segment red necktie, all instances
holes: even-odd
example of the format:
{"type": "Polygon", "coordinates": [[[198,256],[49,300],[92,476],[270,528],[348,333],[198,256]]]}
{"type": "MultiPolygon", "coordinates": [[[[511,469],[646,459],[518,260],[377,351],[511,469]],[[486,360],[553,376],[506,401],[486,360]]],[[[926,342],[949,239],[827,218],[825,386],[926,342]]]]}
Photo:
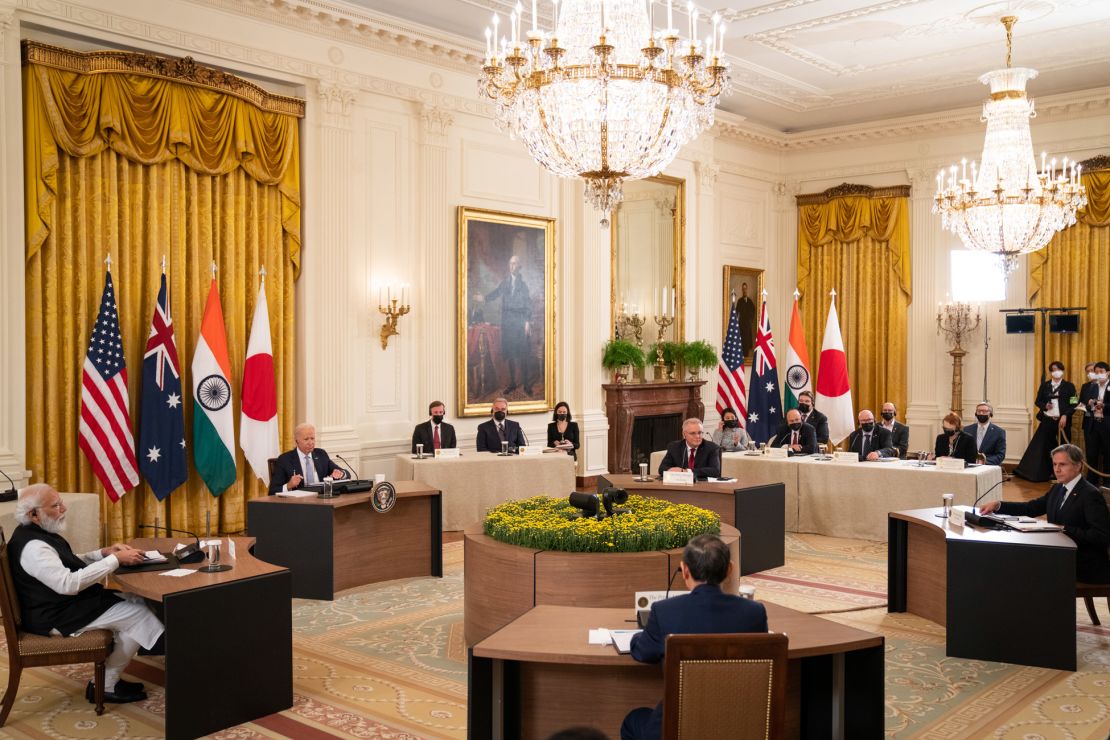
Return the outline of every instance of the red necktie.
{"type": "Polygon", "coordinates": [[[441,449],[441,439],[439,430],[438,425],[434,425],[433,442],[433,449],[441,449]]]}
{"type": "Polygon", "coordinates": [[[792,438],[791,445],[795,445],[798,444],[798,434],[795,430],[792,434],[792,438]]]}
{"type": "Polygon", "coordinates": [[[695,452],[694,448],[689,448],[689,452],[688,469],[693,470],[695,466],[694,464],[695,458],[695,452]]]}

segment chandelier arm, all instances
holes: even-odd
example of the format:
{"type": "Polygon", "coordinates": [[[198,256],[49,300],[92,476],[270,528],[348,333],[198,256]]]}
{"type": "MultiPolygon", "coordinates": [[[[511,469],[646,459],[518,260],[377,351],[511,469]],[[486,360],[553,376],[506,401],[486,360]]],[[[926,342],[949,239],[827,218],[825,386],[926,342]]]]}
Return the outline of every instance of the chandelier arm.
{"type": "Polygon", "coordinates": [[[547,139],[555,149],[564,162],[568,162],[572,161],[571,159],[563,149],[557,137],[553,136],[548,123],[546,112],[540,99],[541,96],[537,94],[537,100],[536,107],[538,116],[547,139]]]}

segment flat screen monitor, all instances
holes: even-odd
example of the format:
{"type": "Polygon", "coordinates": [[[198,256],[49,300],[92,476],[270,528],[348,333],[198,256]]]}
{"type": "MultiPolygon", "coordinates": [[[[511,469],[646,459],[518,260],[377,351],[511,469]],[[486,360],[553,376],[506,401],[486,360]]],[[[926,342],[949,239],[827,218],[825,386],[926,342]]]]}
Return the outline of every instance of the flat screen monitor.
{"type": "Polygon", "coordinates": [[[1049,330],[1051,333],[1074,334],[1079,332],[1079,314],[1059,314],[1059,315],[1049,315],[1049,330]]]}
{"type": "Polygon", "coordinates": [[[1008,314],[1006,317],[1006,333],[1011,334],[1020,334],[1033,333],[1035,325],[1035,314],[1008,314]]]}

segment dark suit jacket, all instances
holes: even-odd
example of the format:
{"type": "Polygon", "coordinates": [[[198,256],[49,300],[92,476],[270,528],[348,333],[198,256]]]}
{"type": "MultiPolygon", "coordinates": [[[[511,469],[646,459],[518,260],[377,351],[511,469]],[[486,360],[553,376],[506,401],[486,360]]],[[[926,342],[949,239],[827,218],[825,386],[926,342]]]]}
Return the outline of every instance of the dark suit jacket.
{"type": "MultiPolygon", "coordinates": [[[[274,473],[271,479],[269,489],[269,494],[279,493],[295,473],[304,477],[301,462],[301,452],[295,448],[282,454],[275,460],[274,473]]],[[[311,453],[317,476],[317,480],[321,480],[337,469],[342,470],[339,466],[332,462],[325,450],[316,447],[311,453]]],[[[344,477],[348,476],[344,470],[344,477]]]]}
{"type": "MultiPolygon", "coordinates": [[[[495,420],[491,418],[478,426],[477,431],[476,448],[479,453],[483,451],[501,453],[501,441],[497,431],[495,420]]],[[[519,423],[507,418],[504,421],[506,438],[511,452],[515,452],[517,447],[528,445],[519,423]]]]}
{"type": "MultiPolygon", "coordinates": [[[[876,425],[872,432],[868,452],[878,452],[880,457],[897,457],[897,450],[892,446],[889,430],[876,425]]],[[[862,444],[863,434],[862,430],[857,428],[850,434],[848,450],[857,452],[860,461],[865,459],[862,451],[862,444]]]]}
{"type": "MultiPolygon", "coordinates": [[[[576,422],[571,421],[567,423],[567,427],[562,437],[574,444],[570,455],[576,460],[576,450],[580,447],[579,434],[579,429],[576,422]]],[[[559,439],[560,435],[557,429],[557,422],[549,422],[547,429],[547,446],[553,448],[559,439]]]]}
{"type": "MultiPolygon", "coordinates": [[[[986,464],[993,465],[1001,465],[1006,455],[1006,435],[1005,430],[994,423],[990,423],[978,451],[984,454],[986,458],[986,464]]],[[[965,426],[963,432],[970,436],[973,441],[977,439],[978,429],[978,423],[965,426]]]]}
{"type": "Polygon", "coordinates": [[[956,439],[956,443],[950,455],[949,452],[949,437],[942,432],[936,437],[934,453],[936,457],[944,456],[962,458],[968,465],[977,462],[977,450],[975,444],[975,437],[961,431],[956,439]]]}
{"type": "MultiPolygon", "coordinates": [[[[646,663],[661,663],[664,657],[666,637],[671,634],[710,634],[768,632],[766,608],[758,602],[723,593],[719,586],[703,584],[694,588],[690,593],[655,602],[651,607],[649,619],[643,631],[632,637],[631,654],[635,660],[646,663]]],[[[661,702],[654,710],[648,724],[648,733],[656,738],[655,729],[661,728],[662,708],[661,702]]]]}
{"type": "Polygon", "coordinates": [[[817,443],[829,443],[829,429],[827,416],[814,408],[810,413],[803,418],[803,423],[811,426],[815,429],[817,443]]]}
{"type": "MultiPolygon", "coordinates": [[[[814,428],[808,424],[803,423],[801,430],[799,431],[800,439],[801,452],[797,454],[814,454],[817,450],[818,443],[816,433],[814,428]]],[[[781,424],[769,444],[772,447],[789,447],[790,443],[792,430],[785,424],[781,424]]],[[[796,454],[794,451],[790,451],[790,455],[796,454]]]]}
{"type": "MultiPolygon", "coordinates": [[[[422,444],[424,452],[429,455],[434,449],[432,421],[429,420],[416,426],[412,435],[411,448],[411,454],[416,454],[416,444],[422,444]]],[[[443,421],[440,425],[441,448],[455,448],[457,444],[455,431],[453,426],[443,421]]]]}
{"type": "MultiPolygon", "coordinates": [[[[1085,434],[1089,434],[1092,428],[1097,422],[1094,418],[1094,411],[1088,401],[1098,401],[1098,383],[1091,381],[1082,386],[1079,396],[1079,406],[1082,406],[1086,411],[1083,421],[1083,429],[1085,434]]],[[[1110,383],[1108,383],[1108,388],[1104,395],[1104,417],[1110,418],[1110,383]]],[[[1101,424],[1106,425],[1109,424],[1105,419],[1101,424]]]]}
{"type": "Polygon", "coordinates": [[[1110,583],[1110,560],[1107,550],[1110,545],[1110,511],[1101,492],[1090,482],[1080,478],[1061,511],[1060,503],[1064,487],[1057,483],[1042,497],[1024,503],[1004,502],[999,509],[999,513],[1010,515],[1040,516],[1047,515],[1048,522],[1064,525],[1064,532],[1076,542],[1077,579],[1082,582],[1095,583],[1110,583]]]}
{"type": "Polygon", "coordinates": [[[1054,397],[1058,400],[1060,415],[1066,419],[1065,429],[1069,429],[1072,415],[1078,403],[1078,397],[1074,384],[1063,379],[1057,389],[1053,392],[1050,379],[1041,384],[1035,402],[1038,409],[1037,419],[1043,422],[1052,419],[1044,414],[1045,408],[1054,397]]]}
{"type": "MultiPolygon", "coordinates": [[[[710,440],[704,439],[696,450],[693,470],[695,478],[720,477],[720,448],[710,440]]],[[[668,445],[665,455],[659,467],[659,475],[672,467],[688,468],[686,440],[682,439],[668,445]]]]}
{"type": "Polygon", "coordinates": [[[892,429],[889,430],[891,438],[891,446],[896,449],[899,458],[905,459],[908,451],[909,433],[909,427],[895,420],[892,425],[892,429]]]}

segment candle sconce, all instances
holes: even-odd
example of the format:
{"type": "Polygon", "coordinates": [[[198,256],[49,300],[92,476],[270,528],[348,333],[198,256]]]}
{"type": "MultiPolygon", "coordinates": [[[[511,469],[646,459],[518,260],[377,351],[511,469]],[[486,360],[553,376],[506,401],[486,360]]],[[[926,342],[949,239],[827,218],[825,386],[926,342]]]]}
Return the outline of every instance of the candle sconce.
{"type": "Polygon", "coordinates": [[[383,350],[387,349],[389,337],[395,335],[400,335],[397,326],[398,319],[410,312],[410,306],[407,302],[407,289],[402,286],[399,297],[394,295],[392,286],[388,289],[383,303],[381,291],[379,289],[379,300],[378,311],[386,317],[380,332],[381,346],[383,350]]]}
{"type": "Polygon", "coordinates": [[[938,334],[944,334],[953,346],[948,352],[953,362],[950,405],[952,411],[958,414],[962,414],[962,358],[968,353],[962,347],[962,341],[978,328],[982,317],[977,306],[972,314],[973,307],[966,303],[957,302],[938,305],[937,320],[938,334]]]}

